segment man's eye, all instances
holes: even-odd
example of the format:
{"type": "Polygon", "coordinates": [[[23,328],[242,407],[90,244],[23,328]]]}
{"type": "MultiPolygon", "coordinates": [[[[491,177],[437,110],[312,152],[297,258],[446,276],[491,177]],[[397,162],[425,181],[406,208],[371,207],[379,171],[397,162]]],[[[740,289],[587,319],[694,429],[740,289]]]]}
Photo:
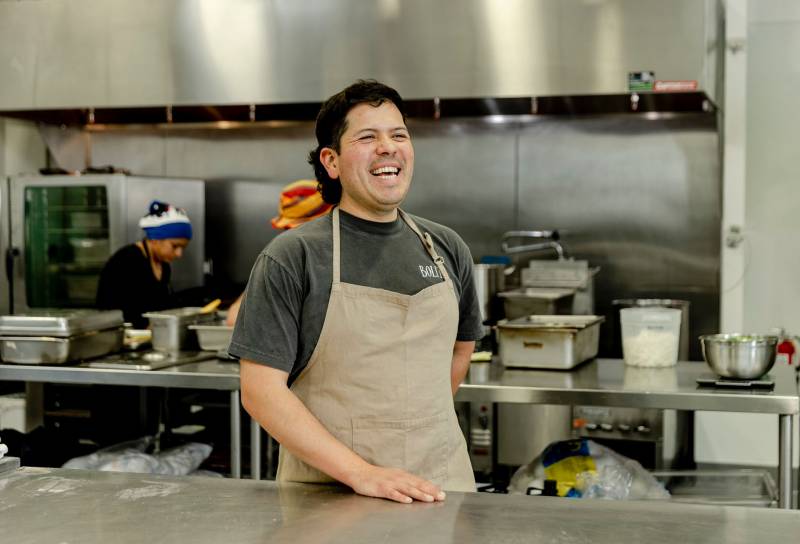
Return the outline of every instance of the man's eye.
{"type": "Polygon", "coordinates": [[[408,139],[408,134],[402,133],[398,133],[393,136],[395,140],[404,140],[408,139]]]}
{"type": "Polygon", "coordinates": [[[359,138],[359,141],[369,141],[374,139],[374,135],[364,135],[359,138]]]}

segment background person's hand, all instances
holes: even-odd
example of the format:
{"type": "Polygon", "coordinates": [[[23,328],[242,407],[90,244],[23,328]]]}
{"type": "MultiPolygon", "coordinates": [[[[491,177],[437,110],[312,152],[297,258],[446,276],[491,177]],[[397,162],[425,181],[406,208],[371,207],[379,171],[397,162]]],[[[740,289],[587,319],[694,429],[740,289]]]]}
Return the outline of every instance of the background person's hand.
{"type": "Polygon", "coordinates": [[[428,481],[400,469],[387,468],[371,465],[354,476],[351,486],[356,493],[367,496],[388,499],[402,503],[410,503],[415,500],[424,502],[445,501],[445,494],[439,487],[428,481]]]}

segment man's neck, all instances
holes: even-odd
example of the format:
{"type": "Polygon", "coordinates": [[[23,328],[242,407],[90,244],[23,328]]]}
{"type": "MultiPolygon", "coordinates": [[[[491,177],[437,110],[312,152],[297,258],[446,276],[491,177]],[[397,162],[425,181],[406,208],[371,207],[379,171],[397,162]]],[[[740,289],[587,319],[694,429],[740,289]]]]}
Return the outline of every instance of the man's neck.
{"type": "Polygon", "coordinates": [[[387,223],[395,221],[398,216],[398,208],[394,208],[385,211],[381,210],[369,210],[362,207],[347,199],[343,198],[338,207],[343,211],[353,216],[369,221],[387,223]]]}

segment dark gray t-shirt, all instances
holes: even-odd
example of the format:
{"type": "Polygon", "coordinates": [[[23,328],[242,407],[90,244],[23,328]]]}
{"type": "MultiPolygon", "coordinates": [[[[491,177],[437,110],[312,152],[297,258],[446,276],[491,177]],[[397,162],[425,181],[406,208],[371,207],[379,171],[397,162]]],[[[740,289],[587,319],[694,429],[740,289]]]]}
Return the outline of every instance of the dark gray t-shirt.
{"type": "MultiPolygon", "coordinates": [[[[290,384],[307,364],[318,341],[327,309],[332,280],[332,218],[329,214],[278,236],[260,253],[252,270],[237,319],[229,351],[232,355],[290,372],[290,384]]],[[[378,223],[364,220],[340,211],[341,239],[341,281],[410,295],[444,280],[420,239],[400,217],[392,223],[378,223]]],[[[472,274],[472,260],[468,247],[452,229],[415,216],[411,216],[422,232],[429,232],[454,284],[460,311],[457,340],[466,341],[477,340],[483,336],[480,311],[472,274]]]]}

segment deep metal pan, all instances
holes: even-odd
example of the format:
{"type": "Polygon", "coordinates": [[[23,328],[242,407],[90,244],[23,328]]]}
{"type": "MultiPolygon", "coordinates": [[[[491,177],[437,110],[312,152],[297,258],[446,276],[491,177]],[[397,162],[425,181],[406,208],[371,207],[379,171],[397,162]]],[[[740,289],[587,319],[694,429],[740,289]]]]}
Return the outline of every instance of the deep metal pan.
{"type": "Polygon", "coordinates": [[[0,337],[0,358],[3,362],[20,364],[43,365],[56,365],[103,356],[121,349],[125,330],[121,327],[99,331],[93,331],[65,338],[45,336],[10,336],[0,337]]]}

